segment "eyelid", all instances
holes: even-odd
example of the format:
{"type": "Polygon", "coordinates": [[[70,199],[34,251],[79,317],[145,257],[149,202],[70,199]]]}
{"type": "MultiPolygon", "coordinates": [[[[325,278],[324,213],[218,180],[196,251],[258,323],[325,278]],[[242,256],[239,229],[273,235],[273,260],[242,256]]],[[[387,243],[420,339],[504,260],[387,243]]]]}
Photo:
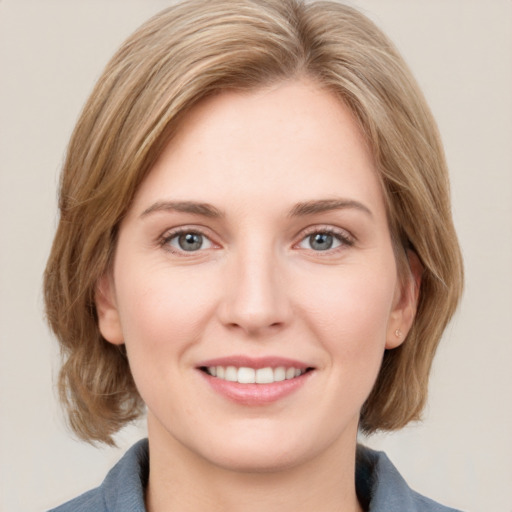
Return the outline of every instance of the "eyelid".
{"type": "Polygon", "coordinates": [[[211,249],[217,249],[221,245],[215,242],[209,231],[202,227],[195,225],[185,225],[172,228],[166,230],[159,236],[157,241],[159,246],[160,246],[165,250],[173,254],[184,257],[192,257],[211,249]],[[207,239],[211,243],[212,247],[195,251],[189,251],[181,250],[171,246],[169,243],[172,239],[180,235],[190,233],[195,233],[200,235],[207,239]]]}
{"type": "Polygon", "coordinates": [[[298,241],[293,245],[296,247],[309,236],[318,233],[325,233],[333,235],[341,242],[341,246],[336,248],[323,251],[313,251],[319,253],[323,252],[327,254],[348,247],[353,246],[356,241],[356,239],[348,230],[330,225],[312,225],[302,230],[298,237],[298,241]]]}

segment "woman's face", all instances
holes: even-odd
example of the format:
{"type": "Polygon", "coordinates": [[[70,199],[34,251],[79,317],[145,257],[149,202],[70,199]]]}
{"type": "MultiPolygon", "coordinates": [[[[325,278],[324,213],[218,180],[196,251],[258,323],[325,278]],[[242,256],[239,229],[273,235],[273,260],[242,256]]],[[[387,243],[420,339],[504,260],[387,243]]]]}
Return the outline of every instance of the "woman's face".
{"type": "Polygon", "coordinates": [[[121,224],[112,275],[104,278],[98,286],[97,303],[102,334],[112,343],[125,343],[135,382],[148,409],[149,439],[208,463],[237,470],[267,470],[289,467],[354,448],[360,410],[375,381],[385,348],[393,348],[401,342],[395,331],[406,333],[412,320],[413,304],[399,283],[383,198],[370,152],[349,110],[335,97],[310,82],[294,81],[248,93],[226,92],[204,101],[193,109],[140,188],[128,214],[121,224]]]}

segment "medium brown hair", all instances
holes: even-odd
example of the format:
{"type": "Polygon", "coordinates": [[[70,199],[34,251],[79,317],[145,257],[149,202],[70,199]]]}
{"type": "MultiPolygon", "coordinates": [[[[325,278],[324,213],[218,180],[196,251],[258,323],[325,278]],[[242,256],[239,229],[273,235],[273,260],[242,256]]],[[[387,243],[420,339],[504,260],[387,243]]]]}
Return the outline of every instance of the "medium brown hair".
{"type": "Polygon", "coordinates": [[[373,152],[378,174],[381,181],[400,275],[409,273],[406,251],[415,251],[424,269],[416,318],[405,342],[398,348],[386,351],[374,389],[361,410],[361,429],[367,432],[397,429],[418,418],[424,406],[431,363],[442,333],[456,307],[462,290],[462,261],[451,217],[447,169],[436,125],[415,80],[392,44],[372,22],[352,8],[333,2],[302,2],[298,0],[190,0],[171,7],[148,21],[124,43],[105,69],[82,112],[70,142],[60,184],[60,220],[46,270],[44,283],[47,318],[60,343],[63,360],[59,378],[59,391],[73,429],[84,440],[113,443],[112,437],[122,426],[140,415],[143,405],[132,378],[125,352],[102,338],[99,330],[94,298],[97,281],[111,266],[119,224],[132,202],[135,193],[190,108],[204,98],[222,90],[250,90],[282,80],[307,77],[336,94],[352,110],[373,152]]]}

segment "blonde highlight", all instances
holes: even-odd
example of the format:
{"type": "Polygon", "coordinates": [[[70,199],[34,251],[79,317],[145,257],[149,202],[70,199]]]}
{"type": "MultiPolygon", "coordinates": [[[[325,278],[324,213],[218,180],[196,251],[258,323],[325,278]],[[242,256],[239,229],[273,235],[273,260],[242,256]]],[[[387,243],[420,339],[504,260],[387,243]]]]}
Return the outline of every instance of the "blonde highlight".
{"type": "Polygon", "coordinates": [[[106,68],[84,108],[70,141],[60,183],[60,220],[45,274],[45,298],[48,321],[59,339],[63,360],[59,381],[60,396],[68,412],[72,429],[84,440],[113,443],[113,436],[122,426],[138,417],[144,407],[131,376],[126,354],[103,339],[98,329],[94,298],[96,283],[111,267],[119,224],[131,204],[134,194],[190,109],[204,98],[227,89],[247,91],[283,80],[307,77],[336,94],[353,111],[373,152],[386,201],[399,270],[404,277],[409,272],[406,251],[415,251],[424,268],[416,318],[407,339],[399,348],[386,352],[378,379],[361,412],[361,428],[367,432],[396,429],[419,417],[425,404],[429,372],[438,342],[460,299],[463,278],[462,261],[451,217],[448,173],[437,128],[419,88],[393,45],[372,22],[352,8],[333,2],[303,2],[296,0],[193,0],[175,5],[149,20],[123,44],[106,68]]]}

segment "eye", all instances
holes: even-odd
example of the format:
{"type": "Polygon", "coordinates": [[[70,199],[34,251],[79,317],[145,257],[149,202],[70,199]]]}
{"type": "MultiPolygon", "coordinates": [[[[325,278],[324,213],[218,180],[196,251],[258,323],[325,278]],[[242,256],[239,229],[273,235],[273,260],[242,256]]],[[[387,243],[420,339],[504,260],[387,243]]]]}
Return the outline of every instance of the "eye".
{"type": "Polygon", "coordinates": [[[213,245],[210,239],[201,233],[194,231],[183,231],[169,234],[164,240],[164,243],[175,251],[194,252],[211,248],[213,245]]]}
{"type": "Polygon", "coordinates": [[[307,235],[299,242],[298,247],[305,249],[316,251],[326,251],[336,249],[344,245],[349,246],[353,245],[353,240],[348,235],[329,230],[318,230],[307,235]]]}

